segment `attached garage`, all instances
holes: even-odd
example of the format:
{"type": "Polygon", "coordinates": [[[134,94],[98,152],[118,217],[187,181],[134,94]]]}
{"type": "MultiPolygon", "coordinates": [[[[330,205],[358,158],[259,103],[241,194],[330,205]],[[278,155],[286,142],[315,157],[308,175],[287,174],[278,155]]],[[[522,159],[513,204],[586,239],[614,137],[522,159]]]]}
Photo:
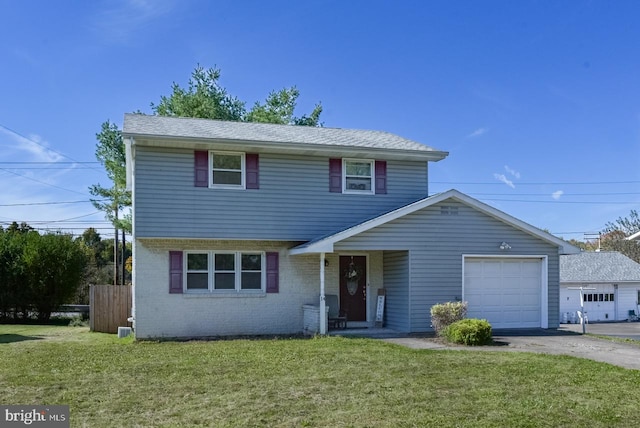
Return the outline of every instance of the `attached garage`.
{"type": "Polygon", "coordinates": [[[546,274],[546,257],[505,257],[501,256],[491,257],[485,257],[463,256],[464,267],[463,300],[468,301],[468,318],[488,319],[493,328],[503,329],[512,328],[547,328],[547,315],[545,309],[547,305],[546,274]]]}

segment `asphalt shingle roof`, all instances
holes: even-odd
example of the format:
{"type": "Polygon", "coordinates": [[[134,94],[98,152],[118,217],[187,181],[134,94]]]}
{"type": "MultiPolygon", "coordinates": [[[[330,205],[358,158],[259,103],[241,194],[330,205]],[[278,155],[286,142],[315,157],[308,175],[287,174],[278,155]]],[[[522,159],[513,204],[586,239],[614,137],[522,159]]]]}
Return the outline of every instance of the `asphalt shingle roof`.
{"type": "Polygon", "coordinates": [[[583,252],[579,254],[560,256],[560,282],[574,282],[595,283],[602,282],[606,283],[625,282],[640,282],[640,264],[637,263],[619,252],[583,252]]]}
{"type": "Polygon", "coordinates": [[[380,131],[317,127],[224,121],[192,118],[167,117],[137,114],[125,114],[123,129],[123,135],[158,137],[171,137],[175,138],[250,141],[270,143],[297,144],[348,147],[371,148],[375,149],[413,151],[427,153],[432,152],[436,157],[440,154],[444,157],[447,153],[388,132],[380,131]]]}

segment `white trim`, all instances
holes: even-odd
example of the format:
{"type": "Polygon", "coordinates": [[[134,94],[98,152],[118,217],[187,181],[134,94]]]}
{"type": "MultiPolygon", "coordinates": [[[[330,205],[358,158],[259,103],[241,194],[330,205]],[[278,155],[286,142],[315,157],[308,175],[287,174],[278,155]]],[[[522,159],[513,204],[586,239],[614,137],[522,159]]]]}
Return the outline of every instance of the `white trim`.
{"type": "Polygon", "coordinates": [[[540,303],[540,312],[541,328],[547,329],[549,324],[548,315],[549,315],[548,308],[548,256],[544,255],[525,255],[511,254],[507,255],[501,254],[462,254],[462,300],[465,301],[465,263],[467,259],[494,259],[498,260],[503,259],[524,259],[537,260],[541,261],[541,286],[540,290],[541,294],[540,303]]]}
{"type": "Polygon", "coordinates": [[[434,205],[448,199],[453,199],[497,219],[538,238],[558,247],[560,254],[575,254],[580,252],[579,248],[575,247],[563,240],[479,201],[453,189],[418,201],[359,224],[350,228],[319,240],[299,246],[288,251],[293,255],[323,252],[333,252],[334,244],[348,238],[417,211],[434,205]]]}
{"type": "MultiPolygon", "coordinates": [[[[208,150],[208,172],[209,188],[216,189],[229,189],[242,190],[246,189],[246,153],[242,152],[237,152],[218,150],[208,150]],[[235,156],[240,156],[241,160],[241,167],[240,171],[241,181],[241,185],[223,184],[214,184],[213,181],[214,177],[213,170],[213,156],[216,154],[235,156]]],[[[225,170],[231,172],[235,172],[238,170],[225,170]]]]}
{"type": "Polygon", "coordinates": [[[369,159],[343,158],[342,161],[342,193],[349,194],[363,194],[368,195],[375,194],[375,160],[369,159]],[[370,183],[370,190],[347,189],[347,162],[356,163],[368,163],[370,167],[370,173],[369,177],[370,183]]]}
{"type": "Polygon", "coordinates": [[[629,240],[633,240],[637,239],[640,240],[640,231],[639,231],[635,233],[624,239],[629,240]]]}

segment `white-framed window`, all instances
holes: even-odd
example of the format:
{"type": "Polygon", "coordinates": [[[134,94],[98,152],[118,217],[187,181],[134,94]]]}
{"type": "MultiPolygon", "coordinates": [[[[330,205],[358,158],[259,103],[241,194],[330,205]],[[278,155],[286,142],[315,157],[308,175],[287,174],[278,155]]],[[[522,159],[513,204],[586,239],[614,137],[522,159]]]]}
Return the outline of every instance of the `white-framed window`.
{"type": "Polygon", "coordinates": [[[361,193],[370,194],[375,192],[374,167],[374,160],[343,159],[343,193],[361,193]]]}
{"type": "Polygon", "coordinates": [[[212,172],[209,176],[209,187],[216,188],[245,188],[245,154],[238,152],[209,151],[209,170],[212,172]]]}
{"type": "Polygon", "coordinates": [[[264,292],[266,287],[265,253],[261,252],[239,251],[186,251],[185,256],[184,283],[185,291],[189,293],[246,292],[264,292]]]}

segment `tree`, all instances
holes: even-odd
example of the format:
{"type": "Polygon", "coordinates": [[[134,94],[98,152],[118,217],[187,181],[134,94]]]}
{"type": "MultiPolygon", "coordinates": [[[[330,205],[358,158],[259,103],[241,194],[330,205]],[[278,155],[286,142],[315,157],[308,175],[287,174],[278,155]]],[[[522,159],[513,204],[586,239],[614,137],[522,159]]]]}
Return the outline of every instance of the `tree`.
{"type": "Polygon", "coordinates": [[[80,284],[86,261],[86,252],[70,235],[56,234],[41,235],[36,231],[32,231],[13,233],[0,232],[0,318],[29,319],[34,313],[40,321],[45,321],[49,319],[52,311],[72,298],[80,284]]]}
{"type": "Polygon", "coordinates": [[[254,122],[311,126],[320,126],[319,118],[322,111],[322,105],[318,103],[310,114],[296,117],[294,113],[299,95],[299,90],[294,86],[270,92],[263,104],[256,102],[251,110],[247,112],[246,103],[231,95],[218,83],[222,73],[216,68],[205,69],[199,65],[194,70],[189,80],[187,90],[176,83],[172,83],[172,93],[168,96],[161,96],[160,102],[156,105],[152,103],[151,107],[154,114],[161,116],[189,117],[233,121],[254,122]]]}
{"type": "Polygon", "coordinates": [[[126,190],[126,154],[121,132],[116,125],[107,120],[102,124],[101,131],[96,136],[98,143],[96,147],[96,157],[103,165],[108,177],[113,183],[112,187],[106,188],[99,184],[93,185],[89,189],[91,194],[102,199],[92,199],[91,201],[96,208],[104,212],[108,220],[118,229],[123,229],[131,234],[131,219],[130,214],[120,218],[119,212],[123,209],[131,206],[131,192],[126,190]]]}
{"type": "Polygon", "coordinates": [[[23,254],[23,262],[25,266],[25,277],[28,288],[28,301],[37,314],[38,321],[48,321],[52,312],[61,305],[67,303],[74,295],[81,282],[86,262],[86,254],[78,244],[74,242],[71,235],[55,234],[40,235],[34,232],[28,235],[23,254]]]}
{"type": "Polygon", "coordinates": [[[604,233],[601,238],[601,243],[602,249],[613,251],[617,251],[640,263],[640,243],[637,241],[628,241],[625,238],[636,232],[640,231],[640,217],[637,211],[631,210],[629,217],[620,217],[614,222],[608,222],[605,226],[604,233]]]}
{"type": "Polygon", "coordinates": [[[614,222],[608,222],[605,226],[604,233],[608,233],[612,232],[617,231],[623,232],[624,236],[625,237],[629,236],[639,231],[640,231],[640,216],[636,210],[631,210],[629,217],[620,217],[614,222]]]}
{"type": "Polygon", "coordinates": [[[318,103],[312,112],[309,116],[295,117],[294,112],[299,94],[298,90],[295,86],[290,88],[284,88],[278,92],[272,91],[268,96],[264,104],[256,102],[251,110],[246,116],[246,121],[251,122],[255,122],[279,124],[289,124],[307,126],[319,126],[319,118],[322,111],[322,106],[318,103]]]}
{"type": "Polygon", "coordinates": [[[163,116],[191,117],[235,121],[242,121],[245,114],[245,103],[228,94],[227,90],[219,85],[220,70],[215,68],[205,69],[198,65],[194,70],[188,83],[188,89],[184,89],[174,82],[172,86],[172,92],[170,96],[162,96],[158,105],[150,104],[155,115],[163,116]]]}

